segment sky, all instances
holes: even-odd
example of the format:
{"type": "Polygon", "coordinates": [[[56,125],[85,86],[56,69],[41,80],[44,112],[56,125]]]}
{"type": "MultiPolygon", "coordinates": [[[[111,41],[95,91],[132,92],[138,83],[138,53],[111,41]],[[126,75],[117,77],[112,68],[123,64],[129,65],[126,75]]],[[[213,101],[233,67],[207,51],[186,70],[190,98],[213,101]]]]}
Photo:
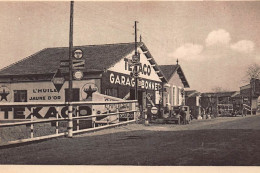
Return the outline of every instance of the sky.
{"type": "MultiPolygon", "coordinates": [[[[246,84],[243,80],[248,66],[254,63],[260,64],[260,2],[255,1],[253,2],[186,2],[181,1],[161,2],[157,1],[145,2],[80,2],[76,1],[74,5],[74,37],[73,41],[74,45],[88,45],[118,43],[134,42],[134,21],[137,21],[138,35],[142,34],[142,40],[148,48],[154,58],[159,65],[172,64],[176,64],[177,58],[190,85],[190,89],[194,89],[203,92],[207,92],[216,87],[220,87],[224,89],[233,91],[246,84]]],[[[0,2],[0,60],[1,58],[0,69],[9,65],[48,47],[64,47],[69,45],[69,18],[70,2],[0,2]]]]}

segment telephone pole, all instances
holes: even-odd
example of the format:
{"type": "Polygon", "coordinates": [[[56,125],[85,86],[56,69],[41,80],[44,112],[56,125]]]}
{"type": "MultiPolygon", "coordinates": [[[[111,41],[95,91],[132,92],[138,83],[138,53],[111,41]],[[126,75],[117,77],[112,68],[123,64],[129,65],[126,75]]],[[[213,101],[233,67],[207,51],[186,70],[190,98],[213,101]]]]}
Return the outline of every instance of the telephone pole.
{"type": "Polygon", "coordinates": [[[137,21],[135,21],[135,55],[137,55],[137,21]]]}
{"type": "Polygon", "coordinates": [[[68,102],[70,103],[72,100],[72,80],[73,76],[72,71],[72,57],[73,41],[73,21],[74,5],[74,1],[71,1],[70,6],[70,23],[69,40],[69,89],[68,94],[69,92],[68,102]]]}
{"type": "Polygon", "coordinates": [[[68,130],[68,137],[72,137],[73,135],[73,125],[72,114],[73,108],[71,104],[72,100],[72,86],[73,88],[72,82],[73,78],[72,69],[72,58],[73,40],[73,21],[74,5],[74,1],[71,1],[70,6],[70,23],[69,40],[69,80],[68,97],[68,130]]]}
{"type": "Polygon", "coordinates": [[[135,57],[137,60],[137,61],[134,66],[134,70],[135,76],[134,74],[135,80],[135,100],[138,100],[138,68],[137,63],[140,63],[140,58],[137,51],[137,21],[135,21],[135,57]]]}

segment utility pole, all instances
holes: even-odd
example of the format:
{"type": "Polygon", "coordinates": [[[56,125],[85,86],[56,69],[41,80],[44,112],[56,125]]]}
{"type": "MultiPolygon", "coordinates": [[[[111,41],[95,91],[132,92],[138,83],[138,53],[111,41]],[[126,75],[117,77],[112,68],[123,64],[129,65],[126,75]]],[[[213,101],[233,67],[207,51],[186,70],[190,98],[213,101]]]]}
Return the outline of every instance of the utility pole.
{"type": "Polygon", "coordinates": [[[135,55],[137,55],[137,21],[135,21],[135,55]]]}
{"type": "Polygon", "coordinates": [[[73,40],[73,21],[74,5],[74,1],[71,1],[70,6],[70,23],[69,40],[69,79],[68,100],[68,116],[69,120],[68,125],[68,137],[72,137],[73,126],[72,115],[72,111],[73,109],[71,104],[72,100],[72,95],[73,91],[72,89],[73,87],[72,82],[73,78],[72,69],[72,58],[73,40]]]}
{"type": "Polygon", "coordinates": [[[73,41],[73,19],[74,5],[74,1],[71,1],[70,8],[70,23],[69,40],[69,93],[68,102],[71,102],[72,100],[72,77],[73,79],[72,72],[72,57],[73,41]]]}
{"type": "MultiPolygon", "coordinates": [[[[138,69],[137,69],[138,67],[136,63],[134,67],[134,71],[136,74],[134,75],[135,77],[135,100],[138,100],[138,77],[139,76],[135,75],[138,74],[138,69]]],[[[140,60],[138,56],[137,47],[137,21],[135,21],[135,56],[137,57],[138,57],[138,63],[139,61],[140,63],[140,60]]]]}

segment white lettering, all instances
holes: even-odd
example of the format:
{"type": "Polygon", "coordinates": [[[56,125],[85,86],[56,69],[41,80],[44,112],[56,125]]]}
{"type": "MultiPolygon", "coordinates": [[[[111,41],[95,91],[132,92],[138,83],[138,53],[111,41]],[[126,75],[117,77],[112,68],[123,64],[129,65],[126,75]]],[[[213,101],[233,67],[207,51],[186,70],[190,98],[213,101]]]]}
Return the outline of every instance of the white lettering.
{"type": "Polygon", "coordinates": [[[121,85],[125,85],[125,76],[121,76],[121,85]]]}
{"type": "Polygon", "coordinates": [[[115,84],[120,84],[120,80],[118,74],[115,81],[115,84]]]}
{"type": "Polygon", "coordinates": [[[148,81],[145,81],[145,89],[148,89],[148,81]]]}
{"type": "MultiPolygon", "coordinates": [[[[120,75],[116,75],[113,73],[111,73],[110,76],[110,83],[115,84],[123,85],[124,86],[135,87],[135,78],[127,77],[129,76],[120,75]]],[[[152,81],[142,80],[144,79],[139,79],[139,85],[140,85],[139,87],[150,90],[159,90],[161,89],[161,85],[158,83],[152,81]]],[[[42,92],[46,91],[42,89],[41,92],[42,92]]],[[[58,98],[51,98],[54,99],[60,99],[58,98]]]]}
{"type": "Polygon", "coordinates": [[[131,85],[130,81],[129,76],[126,81],[126,85],[131,86],[131,85]]]}
{"type": "Polygon", "coordinates": [[[159,84],[155,83],[155,90],[158,90],[158,85],[159,84]]]}
{"type": "Polygon", "coordinates": [[[114,75],[112,72],[110,75],[110,83],[114,84],[113,83],[115,82],[114,75]]]}
{"type": "Polygon", "coordinates": [[[155,83],[153,81],[151,88],[153,91],[155,87],[155,83]]]}
{"type": "Polygon", "coordinates": [[[151,89],[151,82],[149,82],[149,89],[151,89]]]}
{"type": "Polygon", "coordinates": [[[136,79],[132,78],[131,83],[132,83],[132,87],[136,86],[135,85],[135,80],[136,79]]]}

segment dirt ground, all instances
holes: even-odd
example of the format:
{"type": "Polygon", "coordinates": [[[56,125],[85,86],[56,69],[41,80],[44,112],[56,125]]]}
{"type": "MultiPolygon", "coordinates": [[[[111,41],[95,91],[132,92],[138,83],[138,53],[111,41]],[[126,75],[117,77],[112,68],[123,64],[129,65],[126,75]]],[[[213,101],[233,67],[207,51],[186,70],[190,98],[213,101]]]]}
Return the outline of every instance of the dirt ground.
{"type": "Polygon", "coordinates": [[[193,120],[191,124],[187,125],[161,124],[151,124],[149,127],[142,124],[133,124],[104,130],[92,133],[88,133],[75,136],[72,138],[58,138],[40,142],[9,148],[4,148],[0,149],[0,164],[16,164],[49,165],[147,165],[152,166],[165,165],[172,166],[176,165],[191,166],[227,166],[225,165],[235,166],[242,165],[247,166],[260,165],[260,115],[250,115],[245,117],[224,117],[207,120],[193,120]]]}

